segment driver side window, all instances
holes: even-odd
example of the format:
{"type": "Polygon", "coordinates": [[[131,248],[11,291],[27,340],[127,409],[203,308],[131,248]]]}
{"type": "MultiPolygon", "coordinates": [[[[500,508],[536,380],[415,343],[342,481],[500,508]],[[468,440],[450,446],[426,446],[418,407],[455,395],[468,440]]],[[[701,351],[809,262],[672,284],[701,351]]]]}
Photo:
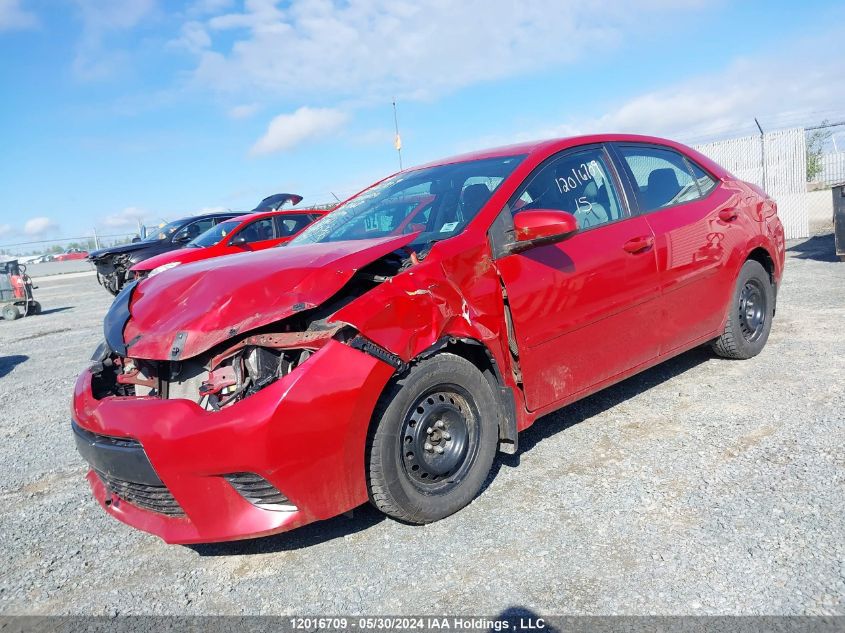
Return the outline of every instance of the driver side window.
{"type": "Polygon", "coordinates": [[[251,223],[244,228],[240,233],[246,239],[246,243],[251,243],[269,240],[274,238],[273,218],[265,218],[251,223]]]}
{"type": "Polygon", "coordinates": [[[587,229],[621,219],[623,215],[623,208],[612,178],[606,155],[600,147],[565,153],[545,165],[528,180],[517,193],[512,209],[513,214],[530,209],[544,209],[565,211],[576,216],[579,229],[587,229]]]}
{"type": "Polygon", "coordinates": [[[185,242],[190,241],[201,235],[203,233],[214,226],[214,221],[211,217],[206,219],[199,220],[184,227],[175,234],[172,240],[174,242],[185,242]]]}

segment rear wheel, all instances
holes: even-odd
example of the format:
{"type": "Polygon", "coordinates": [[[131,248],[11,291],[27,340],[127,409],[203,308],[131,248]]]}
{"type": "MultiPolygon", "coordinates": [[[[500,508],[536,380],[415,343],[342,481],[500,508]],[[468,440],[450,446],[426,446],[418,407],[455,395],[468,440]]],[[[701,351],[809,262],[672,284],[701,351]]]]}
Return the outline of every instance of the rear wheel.
{"type": "Polygon", "coordinates": [[[17,319],[21,317],[21,313],[16,306],[12,304],[7,304],[2,310],[2,315],[4,320],[12,321],[17,319]]]}
{"type": "Polygon", "coordinates": [[[402,378],[394,382],[383,395],[374,414],[375,426],[368,443],[368,483],[371,502],[385,514],[404,521],[421,524],[439,520],[463,508],[477,495],[492,465],[498,440],[498,419],[494,393],[487,379],[474,365],[462,357],[445,353],[424,360],[417,364],[402,378]]]}
{"type": "Polygon", "coordinates": [[[774,290],[768,273],[758,261],[748,260],[741,269],[732,298],[728,318],[722,335],[712,343],[712,348],[719,356],[732,359],[747,359],[759,354],[765,345],[770,332],[774,306],[774,290]]]}

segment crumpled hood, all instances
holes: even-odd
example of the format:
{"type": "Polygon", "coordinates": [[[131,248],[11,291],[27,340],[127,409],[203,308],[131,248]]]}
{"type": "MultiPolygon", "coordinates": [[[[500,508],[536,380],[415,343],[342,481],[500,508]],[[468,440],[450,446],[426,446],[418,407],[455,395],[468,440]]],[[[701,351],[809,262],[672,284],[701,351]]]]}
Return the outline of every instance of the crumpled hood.
{"type": "Polygon", "coordinates": [[[150,246],[149,242],[141,241],[97,250],[89,252],[87,258],[91,260],[106,256],[137,251],[150,246]]]}
{"type": "MultiPolygon", "coordinates": [[[[176,262],[184,264],[208,258],[209,248],[189,247],[184,247],[178,249],[165,252],[143,260],[138,263],[133,265],[129,270],[136,271],[151,271],[158,267],[169,263],[176,262]]],[[[215,254],[219,255],[222,254],[219,250],[215,250],[215,254]]]]}
{"type": "MultiPolygon", "coordinates": [[[[139,282],[133,290],[123,337],[130,357],[163,360],[180,360],[190,358],[238,334],[279,320],[298,312],[318,306],[342,288],[358,269],[410,243],[417,234],[374,239],[302,245],[220,257],[179,266],[139,282]]],[[[107,317],[117,322],[124,319],[110,313],[107,317]]]]}

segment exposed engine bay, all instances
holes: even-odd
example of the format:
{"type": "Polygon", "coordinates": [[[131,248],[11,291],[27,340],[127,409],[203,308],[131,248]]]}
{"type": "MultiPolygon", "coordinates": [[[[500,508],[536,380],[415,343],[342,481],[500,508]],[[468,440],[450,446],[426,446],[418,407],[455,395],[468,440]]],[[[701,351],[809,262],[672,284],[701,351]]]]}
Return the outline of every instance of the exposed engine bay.
{"type": "Polygon", "coordinates": [[[128,279],[128,271],[134,263],[128,253],[121,253],[117,254],[107,254],[99,258],[91,259],[96,269],[97,281],[113,295],[117,295],[120,290],[128,279]]]}
{"type": "Polygon", "coordinates": [[[349,342],[357,337],[355,329],[343,323],[328,321],[332,314],[418,260],[415,252],[404,250],[391,253],[357,271],[345,286],[322,305],[233,338],[195,357],[177,361],[140,359],[115,353],[104,342],[92,358],[93,394],[98,399],[110,396],[135,397],[156,397],[166,399],[187,399],[210,411],[220,410],[254,394],[295,370],[332,339],[349,342]]]}

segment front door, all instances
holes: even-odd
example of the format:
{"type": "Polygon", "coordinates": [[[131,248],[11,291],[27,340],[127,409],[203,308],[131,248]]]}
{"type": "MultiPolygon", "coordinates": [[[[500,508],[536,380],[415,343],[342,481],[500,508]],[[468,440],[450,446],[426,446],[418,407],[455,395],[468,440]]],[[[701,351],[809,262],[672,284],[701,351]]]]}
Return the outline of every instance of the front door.
{"type": "Polygon", "coordinates": [[[516,192],[507,206],[513,214],[525,209],[554,209],[574,213],[579,225],[578,233],[559,243],[540,246],[499,258],[496,263],[508,297],[528,408],[534,410],[574,398],[625,371],[655,358],[659,348],[659,288],[653,234],[645,218],[629,214],[607,151],[601,145],[563,152],[536,169],[516,192]]]}

